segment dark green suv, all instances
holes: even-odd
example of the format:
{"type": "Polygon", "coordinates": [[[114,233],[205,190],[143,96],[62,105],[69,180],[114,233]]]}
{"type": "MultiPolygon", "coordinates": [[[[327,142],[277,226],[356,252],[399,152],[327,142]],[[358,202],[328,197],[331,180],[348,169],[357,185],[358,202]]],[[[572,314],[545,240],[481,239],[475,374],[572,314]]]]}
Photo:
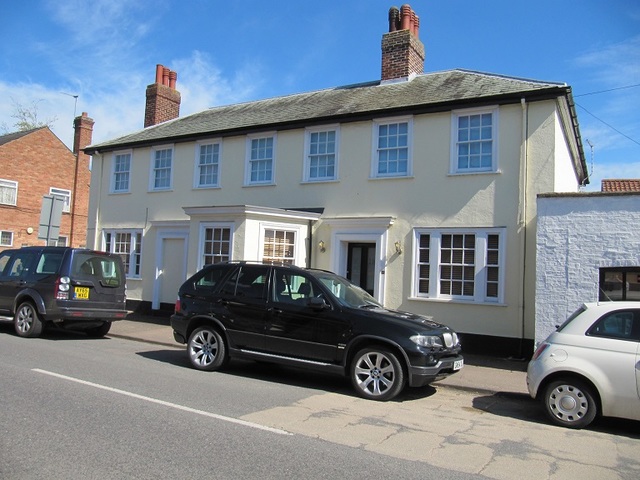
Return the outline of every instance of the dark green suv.
{"type": "Polygon", "coordinates": [[[1,319],[14,321],[16,333],[23,337],[38,337],[48,323],[64,328],[82,330],[92,337],[102,337],[108,333],[112,321],[124,319],[126,315],[126,283],[123,265],[119,256],[92,250],[67,247],[28,247],[0,252],[0,313],[1,319]]]}

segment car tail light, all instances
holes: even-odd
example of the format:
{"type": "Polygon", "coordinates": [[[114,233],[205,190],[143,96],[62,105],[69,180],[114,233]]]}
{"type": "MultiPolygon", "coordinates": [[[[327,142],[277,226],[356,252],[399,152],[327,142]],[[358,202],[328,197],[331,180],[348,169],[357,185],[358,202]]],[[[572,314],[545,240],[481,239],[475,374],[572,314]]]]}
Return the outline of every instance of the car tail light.
{"type": "Polygon", "coordinates": [[[543,342],[543,343],[539,345],[534,354],[532,358],[532,360],[536,360],[550,345],[549,343],[543,342]]]}
{"type": "Polygon", "coordinates": [[[63,276],[65,277],[60,277],[56,279],[55,288],[55,294],[57,300],[69,300],[70,281],[69,277],[63,276]]]}
{"type": "Polygon", "coordinates": [[[177,314],[181,309],[180,299],[178,298],[177,298],[175,303],[175,307],[174,309],[177,314]]]}

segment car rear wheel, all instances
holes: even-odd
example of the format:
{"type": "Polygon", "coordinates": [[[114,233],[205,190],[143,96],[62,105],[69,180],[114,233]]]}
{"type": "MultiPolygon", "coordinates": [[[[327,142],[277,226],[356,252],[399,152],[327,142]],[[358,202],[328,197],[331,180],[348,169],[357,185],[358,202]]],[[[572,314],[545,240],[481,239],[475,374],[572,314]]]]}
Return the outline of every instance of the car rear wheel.
{"type": "Polygon", "coordinates": [[[34,305],[30,302],[23,302],[18,308],[15,313],[14,320],[14,326],[17,334],[22,337],[37,337],[42,333],[44,325],[40,319],[37,311],[34,305]]]}
{"type": "Polygon", "coordinates": [[[111,322],[105,322],[98,327],[90,328],[86,330],[87,336],[91,338],[101,338],[105,336],[109,331],[111,327],[111,322]]]}
{"type": "Polygon", "coordinates": [[[190,336],[187,345],[189,359],[193,367],[200,370],[213,371],[221,368],[226,362],[226,347],[221,336],[216,330],[209,326],[196,328],[190,336]]]}
{"type": "Polygon", "coordinates": [[[577,429],[583,428],[590,424],[594,419],[597,413],[597,405],[591,387],[579,380],[569,378],[551,382],[544,390],[543,402],[547,415],[554,424],[561,426],[577,429]]]}
{"type": "Polygon", "coordinates": [[[399,394],[404,387],[406,380],[402,365],[394,353],[383,347],[368,347],[358,352],[352,362],[350,371],[352,384],[360,396],[369,399],[381,401],[390,400],[399,394]]]}

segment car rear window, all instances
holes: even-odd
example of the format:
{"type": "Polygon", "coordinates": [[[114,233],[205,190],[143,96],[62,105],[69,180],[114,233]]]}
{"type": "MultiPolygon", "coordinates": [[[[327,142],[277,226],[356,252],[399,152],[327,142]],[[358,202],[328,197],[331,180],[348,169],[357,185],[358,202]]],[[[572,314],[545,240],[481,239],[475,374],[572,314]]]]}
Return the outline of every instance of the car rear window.
{"type": "Polygon", "coordinates": [[[119,264],[115,258],[108,256],[82,252],[77,252],[73,257],[71,265],[71,275],[78,278],[98,279],[102,286],[111,287],[118,287],[123,284],[124,280],[122,271],[119,264]]]}
{"type": "Polygon", "coordinates": [[[585,311],[586,311],[586,307],[584,305],[579,308],[566,319],[557,329],[558,332],[562,331],[566,326],[570,324],[573,320],[585,311]]]}

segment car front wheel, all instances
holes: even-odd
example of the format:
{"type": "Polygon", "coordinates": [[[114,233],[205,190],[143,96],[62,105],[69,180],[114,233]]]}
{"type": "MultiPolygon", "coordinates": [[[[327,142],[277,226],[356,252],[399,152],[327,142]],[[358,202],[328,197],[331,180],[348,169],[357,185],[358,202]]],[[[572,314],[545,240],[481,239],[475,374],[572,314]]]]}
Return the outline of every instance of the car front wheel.
{"type": "Polygon", "coordinates": [[[404,371],[400,362],[394,353],[383,347],[370,347],[359,351],[354,358],[350,371],[352,384],[360,396],[368,399],[382,401],[390,400],[399,394],[404,387],[406,381],[404,371]]]}
{"type": "Polygon", "coordinates": [[[551,382],[544,390],[543,402],[547,415],[554,424],[561,426],[577,429],[583,428],[590,424],[594,419],[597,413],[597,405],[591,387],[579,380],[571,379],[562,379],[562,380],[551,382]]]}
{"type": "Polygon", "coordinates": [[[193,367],[200,370],[210,371],[214,371],[221,368],[226,362],[226,349],[224,341],[219,333],[214,328],[207,326],[196,328],[190,336],[187,345],[189,359],[193,367]]]}
{"type": "Polygon", "coordinates": [[[43,332],[43,323],[40,319],[37,311],[34,305],[30,302],[23,302],[18,308],[15,313],[14,320],[14,326],[17,334],[22,337],[37,337],[43,332]]]}

